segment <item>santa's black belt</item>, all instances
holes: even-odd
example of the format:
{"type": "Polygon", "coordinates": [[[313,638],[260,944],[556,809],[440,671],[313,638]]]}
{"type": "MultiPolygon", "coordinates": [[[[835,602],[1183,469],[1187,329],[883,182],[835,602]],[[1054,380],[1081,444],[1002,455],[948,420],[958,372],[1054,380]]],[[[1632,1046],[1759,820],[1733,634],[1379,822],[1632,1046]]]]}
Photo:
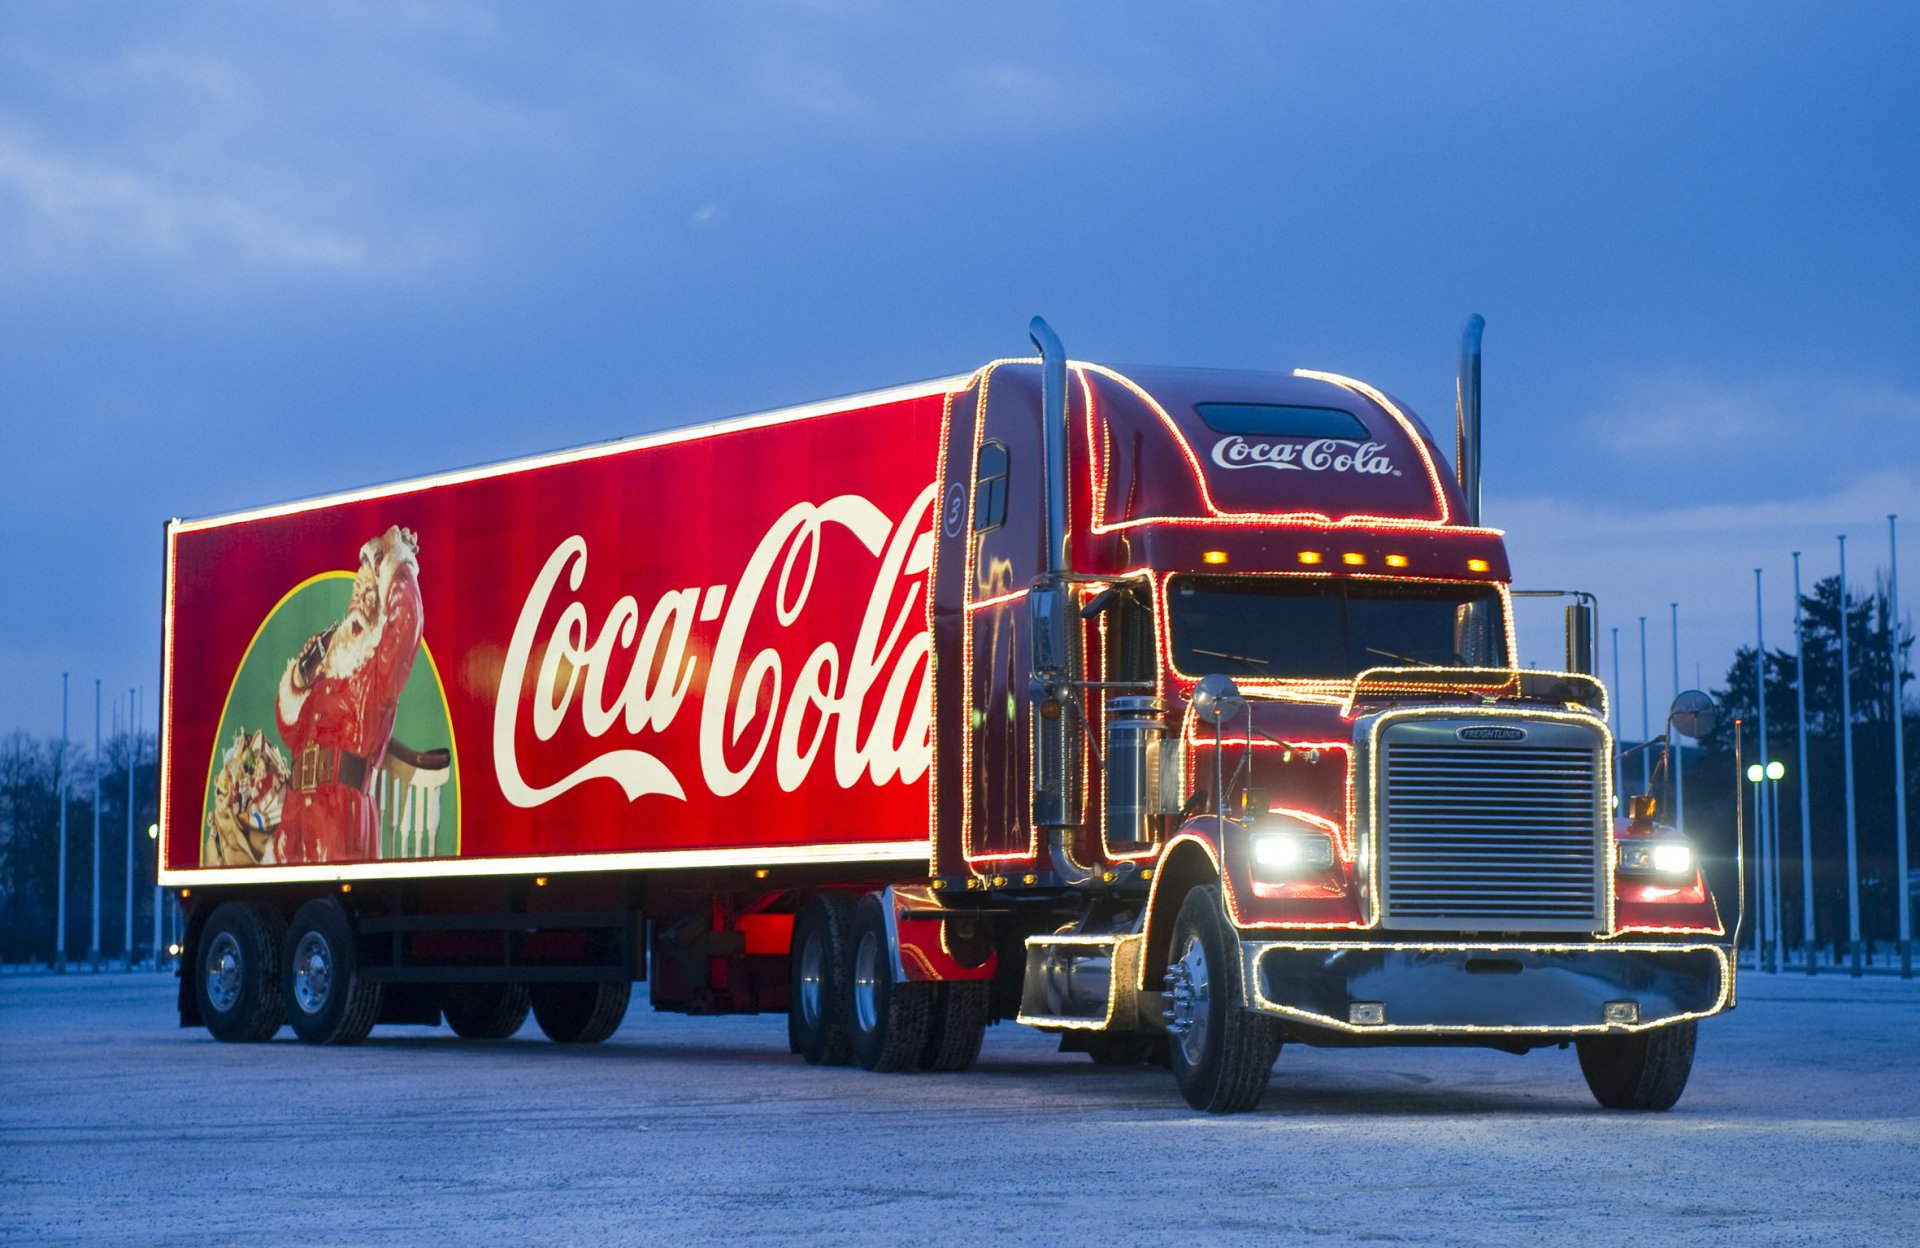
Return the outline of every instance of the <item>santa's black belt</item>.
{"type": "Polygon", "coordinates": [[[364,792],[370,769],[367,759],[348,750],[309,745],[298,754],[294,769],[294,790],[301,792],[311,792],[322,784],[337,784],[364,792]]]}

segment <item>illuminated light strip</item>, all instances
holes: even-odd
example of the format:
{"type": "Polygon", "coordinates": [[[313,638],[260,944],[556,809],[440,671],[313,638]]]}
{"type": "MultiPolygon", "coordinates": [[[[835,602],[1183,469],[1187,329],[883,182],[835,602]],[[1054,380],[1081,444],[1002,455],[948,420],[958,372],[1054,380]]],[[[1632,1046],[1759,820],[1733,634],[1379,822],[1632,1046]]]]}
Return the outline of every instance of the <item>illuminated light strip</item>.
{"type": "Polygon", "coordinates": [[[527,874],[558,874],[627,869],[663,869],[712,866],[763,866],[828,863],[925,862],[928,842],[920,839],[862,844],[771,846],[719,849],[636,851],[506,858],[426,859],[273,867],[230,867],[161,871],[161,886],[206,886],[255,882],[324,882],[527,874]]]}
{"type": "MultiPolygon", "coordinates": [[[[1498,533],[1494,531],[1447,525],[1449,514],[1443,489],[1424,441],[1404,414],[1380,393],[1364,383],[1332,374],[1295,369],[1294,375],[1329,382],[1372,399],[1401,425],[1423,460],[1435,494],[1439,516],[1438,520],[1417,520],[1401,516],[1353,515],[1336,520],[1324,513],[1308,511],[1285,513],[1228,512],[1221,509],[1212,499],[1203,465],[1182,431],[1160,403],[1139,384],[1115,370],[1087,362],[1079,367],[1106,377],[1129,390],[1157,416],[1174,439],[1194,475],[1202,501],[1215,522],[1268,525],[1293,522],[1328,528],[1374,527],[1411,530],[1429,530],[1442,527],[1468,532],[1498,533]]],[[[1097,512],[1093,519],[1093,533],[1103,534],[1145,523],[1198,519],[1193,517],[1142,517],[1108,525],[1097,512]]]]}
{"type": "Polygon", "coordinates": [[[1030,590],[1024,588],[1019,590],[980,600],[968,602],[965,608],[969,613],[978,610],[1000,605],[1025,598],[1030,590]]]}
{"type": "Polygon", "coordinates": [[[166,527],[166,559],[163,631],[162,713],[158,746],[160,774],[159,779],[159,817],[160,835],[158,845],[157,878],[164,877],[168,860],[171,819],[172,770],[174,673],[173,669],[176,583],[176,551],[179,520],[170,520],[166,527]]]}
{"type": "MultiPolygon", "coordinates": [[[[1594,715],[1604,721],[1608,719],[1609,695],[1603,683],[1585,674],[1548,669],[1518,668],[1459,667],[1429,669],[1467,676],[1505,676],[1504,680],[1483,682],[1488,686],[1514,687],[1518,696],[1519,678],[1525,675],[1535,675],[1548,678],[1571,678],[1590,681],[1601,695],[1601,704],[1597,712],[1582,706],[1579,714],[1594,715]]],[[[1436,678],[1432,680],[1388,681],[1375,683],[1372,688],[1388,693],[1424,693],[1443,692],[1454,687],[1436,678]]],[[[1407,670],[1399,667],[1376,667],[1364,670],[1355,677],[1345,704],[1345,714],[1350,718],[1356,705],[1360,684],[1379,674],[1391,674],[1407,670]]],[[[1468,687],[1478,687],[1479,682],[1468,681],[1468,687]]]]}
{"type": "MultiPolygon", "coordinates": [[[[1117,1013],[1119,986],[1127,969],[1128,953],[1136,954],[1131,960],[1137,969],[1145,963],[1138,955],[1144,948],[1144,933],[1114,936],[1036,936],[1027,938],[1024,945],[1058,946],[1062,945],[1104,947],[1112,948],[1109,965],[1109,988],[1104,1018],[1096,1022],[1092,1020],[1017,1013],[1015,1021],[1023,1025],[1074,1030],[1104,1031],[1111,1027],[1117,1013]]],[[[1137,980],[1140,972],[1136,969],[1133,976],[1137,980]]]]}
{"type": "Polygon", "coordinates": [[[1425,440],[1409,418],[1382,392],[1364,382],[1337,374],[1313,370],[1295,369],[1293,376],[1325,381],[1364,395],[1392,417],[1413,444],[1425,467],[1439,508],[1438,522],[1445,523],[1449,517],[1444,486],[1427,449],[1425,440]]]}
{"type": "Polygon", "coordinates": [[[1263,1012],[1309,1021],[1331,1029],[1356,1034],[1486,1034],[1559,1036],[1647,1031],[1677,1022],[1706,1018],[1723,1011],[1732,1003],[1734,976],[1724,947],[1711,944],[1674,945],[1670,944],[1422,944],[1371,942],[1349,943],[1331,942],[1241,942],[1240,951],[1247,1006],[1263,1012]],[[1282,1004],[1266,997],[1258,980],[1258,958],[1273,949],[1312,951],[1351,949],[1361,951],[1591,953],[1617,952],[1674,953],[1712,952],[1719,967],[1719,988],[1714,1004],[1706,1010],[1673,1014],[1629,1024],[1524,1025],[1442,1024],[1397,1025],[1388,1023],[1364,1025],[1282,1004]]]}
{"type": "MultiPolygon", "coordinates": [[[[1395,722],[1427,718],[1456,719],[1514,718],[1528,721],[1570,723],[1598,730],[1603,756],[1611,760],[1615,743],[1605,718],[1595,719],[1590,714],[1509,707],[1462,708],[1450,706],[1390,709],[1375,716],[1368,737],[1368,759],[1369,841],[1377,841],[1379,832],[1381,752],[1378,744],[1385,728],[1395,722]]],[[[1619,853],[1612,822],[1613,799],[1613,766],[1603,766],[1600,811],[1606,822],[1606,851],[1603,929],[1610,935],[1616,934],[1616,882],[1619,853]]],[[[1369,898],[1372,917],[1369,927],[1378,926],[1382,902],[1379,880],[1379,853],[1369,853],[1369,898]]],[[[1349,823],[1357,827],[1356,816],[1350,812],[1349,823]]],[[[1349,776],[1350,803],[1353,790],[1351,769],[1349,776]]]]}
{"type": "MultiPolygon", "coordinates": [[[[941,874],[939,860],[942,838],[939,816],[939,689],[937,672],[930,663],[927,681],[929,702],[928,839],[928,875],[932,877],[941,874]]],[[[945,500],[943,496],[936,501],[936,527],[928,573],[925,609],[927,633],[931,654],[937,641],[935,610],[939,582],[940,554],[943,545],[945,500]]],[[[948,481],[947,465],[954,393],[949,393],[943,399],[938,448],[935,467],[935,481],[943,485],[948,481]]]]}
{"type": "Polygon", "coordinates": [[[337,505],[373,500],[426,489],[515,474],[539,468],[603,458],[645,448],[696,441],[711,437],[861,410],[964,390],[974,374],[938,379],[654,433],[574,449],[377,485],[355,490],[190,521],[175,522],[183,533],[244,522],[291,515],[337,505]]]}

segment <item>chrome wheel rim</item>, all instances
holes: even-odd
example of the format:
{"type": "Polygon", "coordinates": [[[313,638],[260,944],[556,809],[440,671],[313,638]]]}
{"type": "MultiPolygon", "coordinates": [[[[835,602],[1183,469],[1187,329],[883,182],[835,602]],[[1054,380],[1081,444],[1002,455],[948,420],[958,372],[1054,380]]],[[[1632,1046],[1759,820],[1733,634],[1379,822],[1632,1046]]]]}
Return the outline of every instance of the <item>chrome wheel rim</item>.
{"type": "Polygon", "coordinates": [[[296,947],[293,963],[294,972],[293,993],[296,1004],[305,1014],[316,1014],[325,1008],[329,997],[333,972],[333,959],[330,945],[324,935],[312,930],[302,936],[296,947]]]}
{"type": "Polygon", "coordinates": [[[1177,1038],[1177,1049],[1188,1066],[1198,1065],[1206,1052],[1210,1022],[1210,973],[1204,945],[1197,934],[1189,933],[1180,958],[1169,967],[1168,975],[1170,1018],[1169,1029],[1177,1038]]]}
{"type": "Polygon", "coordinates": [[[863,933],[856,951],[853,984],[853,997],[857,1021],[863,1032],[871,1033],[876,1029],[878,1021],[878,992],[880,969],[879,939],[872,931],[863,933]]]}
{"type": "Polygon", "coordinates": [[[205,978],[209,1002],[215,1011],[223,1014],[233,1010],[240,996],[242,985],[242,958],[240,946],[234,935],[228,932],[220,932],[210,944],[205,962],[205,978]]]}
{"type": "Polygon", "coordinates": [[[817,1027],[821,1021],[824,989],[823,979],[825,962],[824,943],[815,932],[803,947],[800,965],[800,986],[799,997],[802,1019],[809,1028],[817,1027]]]}

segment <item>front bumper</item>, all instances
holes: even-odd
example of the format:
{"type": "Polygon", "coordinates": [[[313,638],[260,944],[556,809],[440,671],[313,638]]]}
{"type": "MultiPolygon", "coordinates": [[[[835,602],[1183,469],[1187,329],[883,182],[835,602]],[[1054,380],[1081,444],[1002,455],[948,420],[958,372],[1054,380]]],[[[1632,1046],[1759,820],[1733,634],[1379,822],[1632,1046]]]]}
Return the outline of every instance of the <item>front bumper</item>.
{"type": "Polygon", "coordinates": [[[1483,1035],[1561,1037],[1639,1031],[1720,1012],[1733,1002],[1734,971],[1726,948],[1714,944],[1610,943],[1355,943],[1245,941],[1240,948],[1248,1008],[1311,1026],[1352,1034],[1460,1036],[1483,1035]]]}

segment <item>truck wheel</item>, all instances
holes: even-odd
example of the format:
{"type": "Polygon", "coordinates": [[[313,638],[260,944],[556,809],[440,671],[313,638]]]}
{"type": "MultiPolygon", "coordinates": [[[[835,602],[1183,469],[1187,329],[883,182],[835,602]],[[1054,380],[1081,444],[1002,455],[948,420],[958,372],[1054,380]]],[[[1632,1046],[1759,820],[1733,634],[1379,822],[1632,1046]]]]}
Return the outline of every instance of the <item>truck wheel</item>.
{"type": "Polygon", "coordinates": [[[1226,921],[1218,888],[1195,887],[1186,897],[1177,916],[1171,938],[1171,960],[1165,976],[1171,1011],[1169,1061],[1182,1093],[1193,1108],[1214,1113],[1241,1112],[1253,1109],[1262,1096],[1281,1043],[1273,1022],[1244,1008],[1235,938],[1226,921]]]}
{"type": "Polygon", "coordinates": [[[819,892],[805,902],[796,917],[790,955],[790,990],[788,1025],[790,1051],[801,1055],[809,1065],[846,1065],[852,1060],[852,1045],[848,1034],[851,906],[842,894],[819,892]]]}
{"type": "Polygon", "coordinates": [[[603,1042],[616,1031],[623,1020],[630,1001],[631,982],[536,984],[531,991],[531,1009],[539,1029],[553,1042],[566,1044],[591,1044],[603,1042]]]}
{"type": "Polygon", "coordinates": [[[932,1021],[935,984],[895,981],[886,930],[885,902],[879,894],[869,893],[855,907],[852,929],[852,971],[849,996],[850,1035],[854,1058],[860,1066],[871,1071],[892,1072],[917,1069],[926,1045],[932,1021]]]}
{"type": "Polygon", "coordinates": [[[286,1015],[298,1037],[311,1044],[351,1044],[365,1039],[380,1014],[383,985],[367,981],[360,973],[353,931],[347,916],[333,900],[325,898],[310,901],[299,909],[288,931],[282,981],[286,1015]]]}
{"type": "Polygon", "coordinates": [[[227,902],[215,909],[201,935],[199,968],[195,983],[201,1019],[215,1039],[225,1042],[261,1042],[275,1035],[284,1021],[283,999],[276,978],[285,923],[277,912],[244,902],[227,902]]]}
{"type": "Polygon", "coordinates": [[[530,1009],[530,994],[525,984],[483,984],[453,984],[444,991],[441,1007],[448,1026],[458,1035],[466,1039],[497,1040],[513,1036],[525,1023],[530,1009]]]}
{"type": "Polygon", "coordinates": [[[928,1035],[919,1059],[919,1069],[932,1072],[958,1072],[970,1069],[978,1058],[988,1020],[991,983],[987,981],[954,981],[936,985],[928,1035]]]}
{"type": "Polygon", "coordinates": [[[1689,1077],[1695,1051],[1697,1028],[1692,1019],[1646,1032],[1622,1036],[1606,1036],[1578,1040],[1575,1047],[1584,1078],[1598,1103],[1609,1109],[1663,1111],[1672,1107],[1682,1095],[1689,1077]]]}

